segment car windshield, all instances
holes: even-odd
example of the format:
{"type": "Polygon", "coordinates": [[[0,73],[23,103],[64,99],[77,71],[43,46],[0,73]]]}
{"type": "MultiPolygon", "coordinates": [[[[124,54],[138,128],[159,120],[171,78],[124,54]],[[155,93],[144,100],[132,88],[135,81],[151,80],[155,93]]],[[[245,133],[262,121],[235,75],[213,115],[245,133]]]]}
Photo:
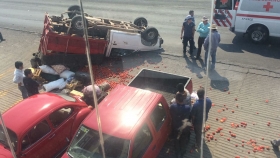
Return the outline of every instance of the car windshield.
{"type": "MultiPolygon", "coordinates": [[[[7,148],[9,148],[8,142],[5,135],[2,125],[0,123],[0,144],[2,144],[7,148]]],[[[7,128],[7,130],[9,134],[11,141],[11,142],[13,146],[15,151],[16,151],[17,143],[17,135],[11,130],[7,128]]]]}
{"type": "MultiPolygon", "coordinates": [[[[102,158],[102,150],[100,144],[98,131],[94,130],[82,125],[74,137],[69,149],[68,150],[68,155],[75,158],[102,158]]],[[[129,145],[129,140],[127,140],[119,138],[105,134],[103,134],[105,151],[106,158],[126,158],[128,157],[129,145]]]]}

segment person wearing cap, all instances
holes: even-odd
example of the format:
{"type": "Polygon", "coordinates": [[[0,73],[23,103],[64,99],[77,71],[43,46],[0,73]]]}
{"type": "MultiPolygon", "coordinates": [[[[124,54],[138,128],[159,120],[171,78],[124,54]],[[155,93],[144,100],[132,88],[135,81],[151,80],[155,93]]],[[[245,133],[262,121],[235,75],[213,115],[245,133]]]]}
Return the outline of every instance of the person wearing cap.
{"type": "Polygon", "coordinates": [[[211,27],[209,27],[211,31],[211,41],[210,43],[210,38],[209,36],[210,34],[207,36],[204,42],[205,56],[205,64],[204,66],[206,67],[208,55],[209,50],[210,51],[211,59],[212,59],[212,63],[210,69],[213,70],[215,69],[216,58],[216,54],[217,48],[220,42],[220,34],[218,33],[216,24],[212,24],[211,27]],[[209,46],[211,42],[211,48],[210,50],[209,46]]]}
{"type": "MultiPolygon", "coordinates": [[[[195,24],[195,21],[194,12],[195,11],[191,10],[190,9],[189,14],[191,17],[193,23],[195,24]]],[[[195,41],[192,43],[194,43],[194,47],[192,48],[196,49],[195,45],[195,41]]],[[[186,22],[186,17],[185,20],[186,22]]]]}
{"type": "Polygon", "coordinates": [[[189,41],[190,44],[190,49],[189,51],[191,58],[193,54],[194,41],[192,40],[194,39],[195,25],[192,21],[192,18],[189,14],[186,18],[186,20],[183,24],[181,31],[181,39],[183,39],[183,53],[185,57],[186,55],[186,48],[189,41]]]}
{"type": "Polygon", "coordinates": [[[196,59],[200,59],[201,58],[200,54],[201,56],[201,49],[203,44],[205,40],[205,39],[209,33],[209,29],[210,25],[208,22],[208,18],[206,18],[205,15],[202,19],[202,23],[201,21],[198,26],[196,31],[200,34],[198,40],[198,48],[197,52],[196,59]]]}

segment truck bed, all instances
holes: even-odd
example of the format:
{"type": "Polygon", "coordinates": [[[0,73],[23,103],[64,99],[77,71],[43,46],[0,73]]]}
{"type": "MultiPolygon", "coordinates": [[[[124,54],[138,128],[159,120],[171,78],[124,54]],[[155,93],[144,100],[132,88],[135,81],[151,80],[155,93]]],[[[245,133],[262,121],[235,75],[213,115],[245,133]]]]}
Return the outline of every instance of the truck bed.
{"type": "Polygon", "coordinates": [[[163,95],[167,101],[169,103],[172,98],[174,97],[176,92],[177,92],[177,88],[176,87],[178,83],[182,83],[185,84],[185,88],[191,82],[191,78],[183,76],[176,75],[158,71],[147,69],[142,69],[134,78],[128,85],[132,87],[134,87],[147,90],[158,93],[163,95]]]}

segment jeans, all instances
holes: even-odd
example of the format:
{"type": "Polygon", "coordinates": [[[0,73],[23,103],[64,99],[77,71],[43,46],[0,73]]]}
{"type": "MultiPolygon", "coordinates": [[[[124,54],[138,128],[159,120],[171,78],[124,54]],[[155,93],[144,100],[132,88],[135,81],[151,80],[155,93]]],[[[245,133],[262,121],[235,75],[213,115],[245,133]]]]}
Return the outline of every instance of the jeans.
{"type": "Polygon", "coordinates": [[[0,31],[0,40],[3,41],[3,37],[0,31]]]}
{"type": "Polygon", "coordinates": [[[24,99],[28,98],[28,93],[25,87],[23,86],[18,86],[18,89],[21,91],[22,95],[23,100],[24,99]]]}
{"type": "Polygon", "coordinates": [[[198,48],[196,57],[200,57],[201,53],[202,46],[206,37],[199,37],[198,40],[198,48]]]}
{"type": "Polygon", "coordinates": [[[188,44],[189,41],[190,45],[190,49],[189,52],[191,56],[193,52],[194,43],[193,38],[194,37],[185,37],[184,35],[183,40],[183,53],[186,54],[186,48],[188,44]]]}
{"type": "Polygon", "coordinates": [[[202,125],[200,124],[196,125],[194,125],[194,129],[196,142],[197,147],[200,148],[201,146],[201,139],[202,129],[202,125]]]}
{"type": "MultiPolygon", "coordinates": [[[[212,61],[211,67],[209,68],[214,69],[215,69],[216,57],[216,50],[211,50],[210,53],[212,61]]],[[[207,65],[207,60],[208,54],[208,50],[206,50],[205,53],[205,62],[204,60],[205,64],[205,68],[207,65]]]]}

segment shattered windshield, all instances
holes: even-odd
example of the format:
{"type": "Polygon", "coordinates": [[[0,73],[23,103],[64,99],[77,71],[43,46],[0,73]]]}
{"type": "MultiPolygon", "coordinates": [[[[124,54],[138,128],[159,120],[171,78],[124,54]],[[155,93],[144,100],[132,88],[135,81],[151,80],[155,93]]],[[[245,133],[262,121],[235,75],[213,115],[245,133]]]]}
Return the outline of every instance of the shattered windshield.
{"type": "MultiPolygon", "coordinates": [[[[2,125],[0,123],[0,144],[2,144],[5,148],[9,148],[9,145],[4,132],[2,125]]],[[[11,142],[13,146],[15,151],[16,151],[17,147],[17,135],[11,130],[7,128],[11,141],[11,142]]]]}
{"type": "MultiPolygon", "coordinates": [[[[74,158],[102,158],[102,153],[98,131],[94,130],[82,125],[76,134],[67,152],[69,156],[73,157],[74,158]]],[[[129,147],[129,140],[127,140],[108,135],[104,134],[103,133],[105,152],[106,158],[126,158],[128,157],[129,147]]]]}

